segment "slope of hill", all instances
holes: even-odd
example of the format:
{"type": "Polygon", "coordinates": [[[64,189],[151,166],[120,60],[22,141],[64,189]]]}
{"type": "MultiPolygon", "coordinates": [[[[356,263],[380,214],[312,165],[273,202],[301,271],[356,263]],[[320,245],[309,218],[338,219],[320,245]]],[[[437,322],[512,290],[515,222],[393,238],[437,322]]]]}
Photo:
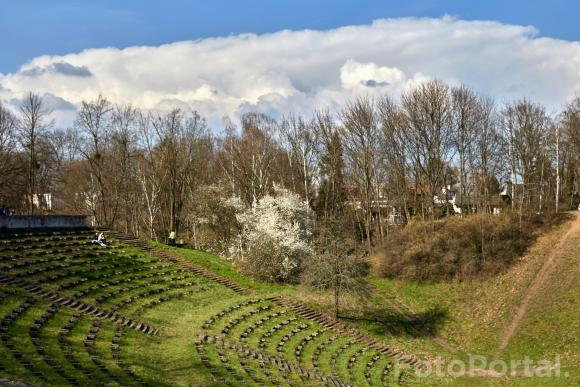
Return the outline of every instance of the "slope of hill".
{"type": "MultiPolygon", "coordinates": [[[[451,385],[570,385],[580,382],[580,348],[577,337],[580,330],[580,212],[563,213],[563,221],[544,231],[523,257],[506,272],[496,277],[478,281],[422,284],[406,281],[369,278],[374,288],[370,303],[361,304],[358,300],[346,300],[344,313],[351,326],[366,332],[392,348],[397,348],[435,362],[440,357],[444,371],[452,360],[461,360],[468,367],[470,353],[488,363],[482,370],[477,363],[474,371],[466,377],[434,376],[415,380],[416,384],[451,385]],[[495,370],[489,370],[489,364],[495,360],[506,361],[509,368],[511,361],[525,361],[528,357],[532,362],[531,371],[537,373],[532,377],[524,377],[522,364],[515,366],[516,376],[495,373],[502,370],[501,362],[496,364],[495,370]],[[543,372],[538,362],[544,360],[550,361],[549,372],[543,372]],[[559,360],[559,368],[552,364],[559,360]]],[[[332,299],[329,295],[287,286],[262,284],[241,275],[226,261],[209,254],[184,249],[179,251],[184,256],[238,282],[244,282],[250,287],[265,289],[274,294],[284,293],[320,311],[332,313],[332,299]]]]}
{"type": "Polygon", "coordinates": [[[418,326],[423,328],[423,334],[412,334],[392,335],[388,320],[364,323],[360,326],[380,336],[390,337],[397,344],[403,347],[412,346],[417,353],[424,352],[433,356],[440,355],[444,358],[468,360],[468,353],[484,356],[488,364],[494,360],[523,361],[528,357],[538,366],[538,361],[547,360],[553,363],[560,361],[560,377],[556,377],[557,367],[551,365],[552,379],[522,377],[523,365],[517,368],[518,377],[480,380],[484,383],[526,385],[568,385],[580,382],[580,346],[578,340],[580,329],[580,212],[564,214],[567,220],[542,234],[524,256],[505,273],[490,279],[474,281],[421,284],[405,281],[378,279],[371,279],[377,289],[375,302],[383,307],[385,298],[405,311],[406,315],[417,319],[418,326]]]}
{"type": "Polygon", "coordinates": [[[199,266],[192,260],[158,248],[151,248],[143,242],[117,239],[106,249],[91,244],[89,231],[53,231],[0,235],[0,380],[18,380],[39,385],[242,385],[305,385],[358,385],[407,384],[413,382],[413,373],[408,369],[398,373],[395,366],[397,360],[414,365],[415,360],[355,331],[349,331],[308,309],[272,295],[272,288],[246,288],[199,266]]]}
{"type": "Polygon", "coordinates": [[[386,384],[441,385],[470,384],[491,385],[568,385],[580,382],[580,361],[578,339],[580,315],[580,214],[574,212],[565,223],[546,231],[510,271],[491,279],[468,282],[418,284],[413,282],[371,278],[374,289],[370,305],[348,304],[348,322],[338,324],[307,306],[324,313],[332,307],[326,294],[307,292],[297,287],[265,284],[245,277],[218,256],[193,250],[169,248],[115,234],[111,248],[105,249],[91,245],[89,231],[0,234],[0,381],[15,380],[44,385],[241,385],[279,384],[290,385],[382,385],[386,384]],[[556,360],[559,355],[559,377],[541,378],[521,375],[501,376],[486,368],[458,378],[447,375],[417,378],[412,365],[400,372],[396,366],[398,359],[406,365],[416,364],[415,356],[448,364],[452,359],[468,362],[470,353],[480,355],[486,360],[556,360]]]}

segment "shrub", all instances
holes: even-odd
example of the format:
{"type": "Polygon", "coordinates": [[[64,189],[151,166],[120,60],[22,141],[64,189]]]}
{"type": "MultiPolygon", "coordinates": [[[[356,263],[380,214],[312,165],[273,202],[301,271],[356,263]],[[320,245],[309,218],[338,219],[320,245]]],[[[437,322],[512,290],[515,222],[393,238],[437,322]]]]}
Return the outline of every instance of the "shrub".
{"type": "Polygon", "coordinates": [[[247,248],[244,259],[240,263],[240,268],[246,274],[251,276],[256,279],[271,282],[281,282],[285,281],[290,282],[296,278],[299,270],[299,266],[289,258],[291,254],[287,247],[279,245],[277,242],[268,236],[264,236],[254,241],[247,248]]]}
{"type": "Polygon", "coordinates": [[[207,186],[199,188],[196,192],[195,200],[189,204],[189,214],[186,218],[182,228],[187,231],[188,241],[193,247],[226,256],[231,243],[238,237],[239,227],[235,216],[244,208],[240,201],[233,198],[227,198],[222,194],[223,188],[219,186],[207,186]]]}
{"type": "Polygon", "coordinates": [[[242,270],[257,278],[272,281],[281,281],[292,282],[296,281],[303,259],[311,253],[310,242],[312,231],[312,220],[313,212],[308,209],[308,204],[302,201],[299,196],[279,187],[275,187],[275,195],[267,195],[251,207],[237,214],[236,218],[241,227],[239,240],[231,244],[230,256],[237,260],[242,270]]]}
{"type": "Polygon", "coordinates": [[[332,290],[334,297],[334,314],[338,319],[340,299],[346,294],[355,295],[361,298],[368,296],[368,287],[366,282],[369,266],[367,261],[361,257],[357,257],[356,244],[339,220],[325,219],[318,224],[317,234],[313,243],[313,252],[304,262],[304,269],[301,274],[301,282],[308,287],[320,290],[332,290]]]}
{"type": "Polygon", "coordinates": [[[543,225],[535,219],[525,220],[520,230],[519,218],[510,214],[492,217],[483,213],[462,218],[449,218],[442,220],[418,222],[412,223],[392,234],[380,250],[378,268],[379,274],[388,277],[399,277],[421,281],[425,281],[457,279],[461,280],[492,275],[504,270],[522,255],[533,239],[534,230],[543,225]]]}

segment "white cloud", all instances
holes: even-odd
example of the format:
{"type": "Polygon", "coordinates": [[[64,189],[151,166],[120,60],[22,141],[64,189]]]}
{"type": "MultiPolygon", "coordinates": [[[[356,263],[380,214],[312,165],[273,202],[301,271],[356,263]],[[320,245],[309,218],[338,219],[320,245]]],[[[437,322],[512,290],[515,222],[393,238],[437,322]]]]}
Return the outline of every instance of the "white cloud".
{"type": "Polygon", "coordinates": [[[534,28],[483,21],[465,21],[444,17],[439,19],[408,18],[377,20],[370,25],[348,26],[326,31],[284,31],[262,35],[250,34],[181,42],[154,47],[132,47],[121,50],[113,48],[93,49],[62,56],[39,56],[23,66],[16,73],[0,75],[0,98],[7,101],[21,96],[29,90],[50,94],[77,105],[84,99],[94,99],[100,92],[115,102],[129,102],[147,109],[167,109],[173,106],[188,106],[201,112],[212,125],[219,125],[223,116],[236,116],[245,111],[257,110],[273,114],[292,112],[308,114],[316,107],[338,108],[343,102],[357,94],[389,93],[395,96],[409,86],[426,79],[435,77],[453,83],[462,82],[483,93],[494,96],[501,102],[526,96],[555,110],[580,91],[580,43],[540,37],[534,28]]]}

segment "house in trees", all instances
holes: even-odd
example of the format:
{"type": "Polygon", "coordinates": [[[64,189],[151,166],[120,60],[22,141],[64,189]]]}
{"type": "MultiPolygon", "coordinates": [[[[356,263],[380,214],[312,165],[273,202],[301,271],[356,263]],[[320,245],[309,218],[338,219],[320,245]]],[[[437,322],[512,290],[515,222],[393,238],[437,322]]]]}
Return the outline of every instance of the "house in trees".
{"type": "Polygon", "coordinates": [[[449,186],[442,188],[440,192],[433,197],[433,203],[448,215],[457,214],[461,215],[462,214],[474,213],[478,211],[480,207],[484,207],[488,211],[496,215],[500,213],[503,206],[510,203],[501,193],[499,194],[495,193],[490,195],[487,197],[477,197],[471,194],[467,195],[461,193],[449,186]]]}
{"type": "Polygon", "coordinates": [[[512,204],[512,201],[517,202],[521,202],[524,192],[524,184],[515,183],[515,184],[510,181],[506,181],[503,185],[501,191],[499,195],[504,202],[508,204],[512,204]]]}

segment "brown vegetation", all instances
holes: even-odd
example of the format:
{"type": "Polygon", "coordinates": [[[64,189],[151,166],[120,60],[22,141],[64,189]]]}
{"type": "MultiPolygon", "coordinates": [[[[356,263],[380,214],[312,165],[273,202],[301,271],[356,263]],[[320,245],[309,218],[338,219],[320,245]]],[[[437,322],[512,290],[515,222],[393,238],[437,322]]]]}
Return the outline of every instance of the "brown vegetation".
{"type": "Polygon", "coordinates": [[[375,265],[379,275],[391,278],[400,277],[418,281],[463,280],[493,275],[504,270],[519,258],[535,238],[536,232],[540,229],[558,221],[562,218],[548,215],[530,217],[523,220],[521,226],[519,217],[512,214],[506,214],[499,216],[490,216],[483,213],[463,218],[455,217],[434,221],[414,222],[391,234],[389,240],[382,248],[375,265]]]}

